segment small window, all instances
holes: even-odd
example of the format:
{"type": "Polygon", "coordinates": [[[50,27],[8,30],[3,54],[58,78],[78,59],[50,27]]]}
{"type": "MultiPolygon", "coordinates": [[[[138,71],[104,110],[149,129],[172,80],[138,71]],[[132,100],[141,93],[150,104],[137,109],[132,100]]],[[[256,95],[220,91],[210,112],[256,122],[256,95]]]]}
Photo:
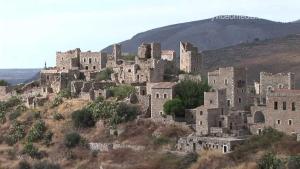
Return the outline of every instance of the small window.
{"type": "Polygon", "coordinates": [[[165,100],[167,98],[167,94],[164,94],[163,98],[164,97],[165,100]]]}
{"type": "Polygon", "coordinates": [[[281,85],[280,83],[278,86],[279,89],[282,89],[283,87],[282,83],[281,85]]]}
{"type": "Polygon", "coordinates": [[[214,103],[212,102],[214,101],[210,100],[210,104],[214,103]]]}
{"type": "Polygon", "coordinates": [[[216,80],[213,80],[214,85],[216,82],[216,80]]]}
{"type": "Polygon", "coordinates": [[[200,115],[203,115],[203,111],[200,111],[200,115]]]}
{"type": "Polygon", "coordinates": [[[93,66],[94,71],[96,68],[96,66],[93,66]]]}
{"type": "Polygon", "coordinates": [[[292,111],[295,111],[296,109],[295,102],[292,102],[292,111]]]}
{"type": "Polygon", "coordinates": [[[277,124],[280,125],[281,124],[281,120],[277,120],[277,124]]]}
{"type": "Polygon", "coordinates": [[[283,102],[283,110],[286,110],[286,102],[283,102]]]}
{"type": "Polygon", "coordinates": [[[159,98],[159,94],[157,92],[156,97],[157,98],[159,98]]]}
{"type": "Polygon", "coordinates": [[[202,125],[202,121],[199,121],[199,125],[202,125]]]}
{"type": "Polygon", "coordinates": [[[86,59],[84,57],[83,61],[86,62],[86,59]]]}
{"type": "Polygon", "coordinates": [[[162,117],[163,113],[163,112],[161,111],[159,112],[162,117]]]}
{"type": "Polygon", "coordinates": [[[289,119],[288,121],[288,125],[292,125],[292,119],[289,119]]]}
{"type": "Polygon", "coordinates": [[[228,101],[227,99],[227,106],[230,107],[230,103],[231,104],[229,99],[228,101]]]}
{"type": "Polygon", "coordinates": [[[228,85],[228,80],[226,78],[224,81],[225,86],[226,85],[228,85]]]}
{"type": "Polygon", "coordinates": [[[241,97],[240,99],[239,97],[238,102],[241,103],[242,101],[241,97]]]}
{"type": "Polygon", "coordinates": [[[85,69],[88,70],[88,66],[85,66],[85,69]]]}
{"type": "Polygon", "coordinates": [[[65,69],[65,67],[62,68],[65,69]]]}
{"type": "Polygon", "coordinates": [[[95,58],[94,61],[97,62],[97,58],[95,58]]]}
{"type": "Polygon", "coordinates": [[[274,103],[274,110],[278,110],[278,102],[276,100],[274,103]]]}
{"type": "Polygon", "coordinates": [[[142,90],[141,94],[142,92],[142,95],[146,95],[146,94],[145,90],[142,90]]]}
{"type": "Polygon", "coordinates": [[[258,135],[261,135],[262,131],[262,129],[260,127],[257,132],[258,135]]]}
{"type": "Polygon", "coordinates": [[[128,69],[128,72],[131,72],[131,69],[128,69]]]}
{"type": "Polygon", "coordinates": [[[91,64],[92,63],[92,59],[90,57],[89,59],[89,63],[91,64]]]}

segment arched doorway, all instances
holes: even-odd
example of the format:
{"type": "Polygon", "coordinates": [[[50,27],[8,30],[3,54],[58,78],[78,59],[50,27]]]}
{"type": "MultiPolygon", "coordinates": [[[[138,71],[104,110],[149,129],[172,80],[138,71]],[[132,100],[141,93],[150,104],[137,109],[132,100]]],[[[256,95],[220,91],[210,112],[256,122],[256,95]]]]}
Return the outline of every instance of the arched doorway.
{"type": "Polygon", "coordinates": [[[265,123],[265,118],[264,114],[260,111],[258,111],[254,113],[254,123],[265,123]]]}

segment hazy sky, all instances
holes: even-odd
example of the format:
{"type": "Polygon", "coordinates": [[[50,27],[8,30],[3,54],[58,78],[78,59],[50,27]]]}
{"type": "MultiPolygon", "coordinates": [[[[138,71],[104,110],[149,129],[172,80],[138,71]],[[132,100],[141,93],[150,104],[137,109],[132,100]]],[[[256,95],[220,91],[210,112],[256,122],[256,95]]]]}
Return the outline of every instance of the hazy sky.
{"type": "Polygon", "coordinates": [[[110,44],[122,41],[130,38],[135,34],[149,29],[176,23],[204,19],[219,15],[231,14],[252,16],[286,22],[300,19],[300,0],[0,0],[0,68],[34,68],[43,67],[45,61],[51,66],[55,65],[55,55],[56,51],[63,51],[79,47],[83,50],[88,50],[99,51],[110,44]]]}

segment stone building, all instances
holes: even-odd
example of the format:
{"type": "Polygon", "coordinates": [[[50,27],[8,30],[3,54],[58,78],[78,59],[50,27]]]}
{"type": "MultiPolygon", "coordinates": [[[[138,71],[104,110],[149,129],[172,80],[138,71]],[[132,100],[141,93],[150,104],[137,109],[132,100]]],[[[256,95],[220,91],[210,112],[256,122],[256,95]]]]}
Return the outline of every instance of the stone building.
{"type": "Polygon", "coordinates": [[[198,53],[198,48],[187,42],[180,42],[180,70],[185,72],[188,73],[200,73],[202,68],[202,54],[200,53],[198,53]]]}
{"type": "Polygon", "coordinates": [[[176,59],[176,52],[173,50],[162,50],[161,53],[161,59],[171,61],[175,61],[176,59]]]}
{"type": "Polygon", "coordinates": [[[126,84],[135,83],[142,83],[149,82],[153,83],[158,82],[162,82],[163,80],[165,68],[165,61],[161,59],[161,49],[160,44],[156,43],[147,44],[143,43],[138,49],[138,56],[136,57],[134,62],[130,61],[122,61],[122,63],[117,64],[117,66],[113,68],[114,74],[112,75],[112,79],[118,83],[128,83],[126,84]]]}
{"type": "Polygon", "coordinates": [[[83,52],[78,48],[74,50],[70,50],[66,52],[57,52],[56,55],[56,66],[58,70],[74,70],[93,71],[98,71],[106,67],[107,58],[107,54],[102,52],[90,52],[92,51],[83,52]]]}
{"type": "Polygon", "coordinates": [[[237,146],[242,144],[245,140],[245,138],[227,137],[199,137],[194,135],[190,135],[190,136],[182,138],[179,139],[177,146],[177,150],[187,152],[196,152],[206,150],[215,150],[224,153],[224,154],[232,152],[237,146]]]}
{"type": "Polygon", "coordinates": [[[260,95],[260,102],[261,104],[265,104],[266,102],[266,95],[268,91],[273,91],[279,89],[295,89],[295,74],[291,73],[280,73],[274,74],[265,72],[261,72],[260,75],[260,80],[259,84],[256,84],[256,94],[259,95],[260,95]]]}
{"type": "Polygon", "coordinates": [[[235,110],[244,110],[248,105],[249,100],[248,96],[247,87],[247,73],[245,68],[224,67],[226,68],[220,68],[217,70],[210,72],[208,72],[208,83],[214,90],[225,89],[226,89],[226,93],[227,97],[226,99],[228,107],[235,110]]]}
{"type": "Polygon", "coordinates": [[[113,46],[113,50],[112,54],[107,56],[107,60],[106,67],[108,68],[112,68],[117,67],[118,64],[120,64],[122,55],[122,51],[121,46],[120,44],[114,44],[113,46]]]}
{"type": "Polygon", "coordinates": [[[166,121],[172,120],[172,117],[166,116],[163,110],[163,106],[168,100],[172,100],[175,96],[174,88],[175,88],[176,83],[168,82],[160,82],[162,83],[158,83],[152,86],[151,91],[151,118],[153,119],[157,119],[168,120],[166,121]]]}
{"type": "Polygon", "coordinates": [[[283,132],[290,134],[296,133],[295,134],[300,133],[300,90],[278,89],[277,90],[266,92],[266,105],[257,104],[251,107],[251,116],[248,117],[248,121],[251,133],[258,134],[266,127],[271,127],[283,132]]]}

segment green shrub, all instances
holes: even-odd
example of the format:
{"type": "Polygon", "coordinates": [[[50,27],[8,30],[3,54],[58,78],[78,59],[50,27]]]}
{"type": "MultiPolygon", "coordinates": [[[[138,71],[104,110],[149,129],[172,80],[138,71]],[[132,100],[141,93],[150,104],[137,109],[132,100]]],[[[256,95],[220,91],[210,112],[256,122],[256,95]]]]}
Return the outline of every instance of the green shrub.
{"type": "Polygon", "coordinates": [[[39,120],[35,122],[33,126],[30,130],[28,134],[27,139],[30,142],[35,142],[41,140],[43,137],[44,132],[46,131],[46,127],[44,121],[40,120],[39,120]]]}
{"type": "Polygon", "coordinates": [[[8,82],[4,80],[0,80],[0,86],[9,86],[9,83],[8,82]]]}
{"type": "Polygon", "coordinates": [[[63,103],[63,98],[61,96],[57,95],[54,99],[51,105],[52,108],[56,107],[63,103]]]}
{"type": "Polygon", "coordinates": [[[80,143],[81,139],[81,137],[78,133],[74,132],[70,133],[69,133],[65,135],[64,139],[64,143],[66,147],[71,148],[72,148],[76,146],[80,143]]]}
{"type": "Polygon", "coordinates": [[[18,111],[14,111],[16,112],[13,112],[9,114],[9,118],[10,120],[14,120],[18,118],[21,114],[22,113],[18,111]]]}
{"type": "Polygon", "coordinates": [[[53,134],[53,132],[49,131],[47,131],[44,135],[43,139],[43,143],[48,146],[49,146],[52,140],[53,134]]]}
{"type": "Polygon", "coordinates": [[[62,114],[58,113],[54,113],[53,117],[55,121],[56,120],[59,121],[59,120],[63,120],[64,118],[64,116],[62,114]]]}
{"type": "Polygon", "coordinates": [[[122,55],[122,57],[124,60],[133,61],[134,61],[136,56],[131,54],[127,54],[129,55],[122,55]]]}
{"type": "Polygon", "coordinates": [[[279,159],[272,153],[267,153],[259,160],[258,165],[258,169],[283,169],[284,167],[284,163],[279,159]]]}
{"type": "Polygon", "coordinates": [[[265,149],[265,150],[269,148],[273,145],[281,140],[285,135],[281,132],[277,131],[276,129],[270,128],[265,128],[262,133],[261,135],[254,135],[249,138],[245,143],[237,147],[236,148],[234,152],[230,154],[231,157],[235,159],[240,159],[246,157],[247,155],[257,151],[261,149],[265,149]]]}
{"type": "Polygon", "coordinates": [[[125,122],[131,121],[135,119],[137,116],[138,112],[138,108],[135,106],[128,104],[124,103],[120,103],[117,108],[117,110],[113,113],[111,118],[110,119],[110,125],[113,126],[114,126],[120,123],[125,122]]]}
{"type": "Polygon", "coordinates": [[[0,123],[4,124],[6,121],[6,112],[2,111],[0,111],[0,123]]]}
{"type": "Polygon", "coordinates": [[[33,158],[38,158],[40,155],[38,148],[34,146],[30,141],[29,143],[27,143],[25,144],[22,152],[24,153],[22,154],[26,154],[33,158]]]}
{"type": "Polygon", "coordinates": [[[198,158],[198,154],[196,153],[187,153],[189,154],[185,155],[183,159],[181,160],[178,168],[180,169],[184,169],[189,168],[191,164],[196,162],[198,158]]]}
{"type": "Polygon", "coordinates": [[[86,109],[79,110],[72,113],[72,121],[74,126],[78,128],[82,128],[93,127],[95,125],[95,121],[94,121],[92,112],[88,109],[84,108],[86,109]]]}
{"type": "Polygon", "coordinates": [[[175,89],[176,97],[177,97],[182,101],[185,108],[190,109],[203,105],[204,101],[204,92],[208,92],[210,89],[210,87],[207,82],[200,82],[187,79],[185,79],[176,85],[175,89]]]}
{"type": "Polygon", "coordinates": [[[6,102],[5,103],[5,104],[7,108],[11,108],[19,105],[22,103],[22,100],[19,98],[15,96],[13,96],[6,102]]]}
{"type": "Polygon", "coordinates": [[[98,73],[97,74],[95,79],[98,81],[106,80],[110,80],[111,79],[111,75],[113,72],[113,70],[109,68],[107,68],[103,70],[98,73]]]}
{"type": "Polygon", "coordinates": [[[31,169],[31,167],[30,163],[29,163],[26,161],[20,161],[17,167],[17,169],[31,169]]]}
{"type": "Polygon", "coordinates": [[[288,163],[288,169],[300,169],[300,156],[291,156],[290,158],[289,156],[288,163]]]}
{"type": "Polygon", "coordinates": [[[177,99],[170,100],[166,102],[163,106],[164,110],[165,113],[169,115],[184,115],[184,111],[185,111],[183,103],[180,99],[176,98],[177,99]]]}
{"type": "Polygon", "coordinates": [[[25,131],[25,126],[19,122],[18,121],[14,121],[11,128],[9,129],[8,134],[6,137],[6,143],[10,145],[12,145],[16,143],[20,140],[24,138],[26,134],[25,131]]]}
{"type": "Polygon", "coordinates": [[[58,97],[70,99],[68,98],[71,98],[71,88],[69,87],[66,89],[62,90],[58,93],[58,97]]]}
{"type": "Polygon", "coordinates": [[[100,99],[87,106],[87,108],[92,114],[94,120],[96,121],[100,119],[105,120],[111,118],[112,114],[116,112],[117,108],[118,105],[114,102],[104,101],[100,99]]]}
{"type": "Polygon", "coordinates": [[[41,162],[37,162],[37,163],[33,165],[33,169],[61,169],[60,165],[58,164],[54,164],[47,161],[39,161],[41,162]]]}
{"type": "Polygon", "coordinates": [[[159,146],[167,144],[171,142],[171,141],[168,137],[160,136],[158,137],[154,137],[154,143],[153,141],[154,145],[158,145],[159,146]]]}
{"type": "Polygon", "coordinates": [[[110,90],[114,98],[115,97],[116,97],[121,100],[122,99],[123,99],[130,96],[130,94],[135,93],[136,91],[135,87],[134,87],[130,85],[119,85],[121,86],[116,86],[111,88],[110,90]]]}

